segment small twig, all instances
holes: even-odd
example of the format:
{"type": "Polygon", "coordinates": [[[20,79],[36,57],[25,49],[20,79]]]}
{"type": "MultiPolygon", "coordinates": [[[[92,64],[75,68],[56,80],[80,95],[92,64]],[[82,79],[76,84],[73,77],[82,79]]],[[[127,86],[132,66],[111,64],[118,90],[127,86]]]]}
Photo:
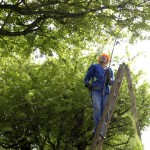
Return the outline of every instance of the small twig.
{"type": "Polygon", "coordinates": [[[7,21],[11,15],[12,11],[11,9],[3,24],[1,27],[1,31],[2,30],[7,22],[7,21]]]}

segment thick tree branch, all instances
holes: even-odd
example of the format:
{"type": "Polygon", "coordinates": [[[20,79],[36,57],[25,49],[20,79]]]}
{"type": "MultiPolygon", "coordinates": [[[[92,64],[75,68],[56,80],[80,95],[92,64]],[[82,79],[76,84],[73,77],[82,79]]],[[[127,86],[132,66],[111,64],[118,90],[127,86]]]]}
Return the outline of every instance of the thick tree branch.
{"type": "Polygon", "coordinates": [[[74,17],[72,18],[76,17],[75,18],[82,15],[87,14],[87,13],[86,11],[75,13],[60,11],[56,10],[50,11],[52,10],[43,11],[45,10],[34,10],[32,7],[30,8],[26,6],[26,8],[23,8],[16,5],[4,4],[6,5],[0,5],[0,9],[9,9],[14,11],[21,15],[42,15],[40,14],[45,15],[43,14],[47,15],[48,14],[53,15],[57,16],[55,15],[60,15],[66,17],[74,17]]]}
{"type": "Polygon", "coordinates": [[[38,18],[33,22],[29,25],[27,27],[25,30],[18,32],[11,32],[4,30],[0,29],[0,35],[15,36],[27,35],[27,34],[38,30],[38,25],[37,27],[38,23],[39,23],[47,18],[44,16],[42,16],[38,18]]]}

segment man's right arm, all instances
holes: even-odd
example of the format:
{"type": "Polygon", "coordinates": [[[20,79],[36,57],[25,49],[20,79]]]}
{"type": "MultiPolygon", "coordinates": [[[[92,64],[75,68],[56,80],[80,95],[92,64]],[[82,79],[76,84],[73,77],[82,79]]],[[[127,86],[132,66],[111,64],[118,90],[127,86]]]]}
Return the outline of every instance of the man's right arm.
{"type": "Polygon", "coordinates": [[[91,85],[90,81],[94,73],[94,64],[92,64],[89,68],[85,77],[84,80],[85,87],[89,88],[87,89],[92,89],[92,83],[91,85]]]}

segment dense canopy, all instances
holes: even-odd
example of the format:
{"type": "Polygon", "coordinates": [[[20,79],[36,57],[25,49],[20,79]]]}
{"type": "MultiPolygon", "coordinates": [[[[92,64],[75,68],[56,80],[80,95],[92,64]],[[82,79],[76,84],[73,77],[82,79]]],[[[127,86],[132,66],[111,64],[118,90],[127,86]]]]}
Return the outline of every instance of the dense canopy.
{"type": "Polygon", "coordinates": [[[69,29],[73,32],[79,30],[84,30],[95,28],[98,30],[109,30],[106,28],[115,28],[116,25],[122,28],[127,27],[131,31],[135,31],[135,27],[137,29],[146,28],[148,22],[150,18],[150,9],[149,11],[150,2],[147,0],[131,0],[133,1],[127,0],[124,1],[120,0],[105,0],[107,1],[101,0],[42,0],[36,1],[32,0],[28,1],[22,0],[2,0],[0,3],[1,20],[0,24],[1,28],[0,31],[0,35],[9,36],[15,36],[26,35],[30,33],[37,32],[44,33],[55,29],[56,30],[69,29]]]}

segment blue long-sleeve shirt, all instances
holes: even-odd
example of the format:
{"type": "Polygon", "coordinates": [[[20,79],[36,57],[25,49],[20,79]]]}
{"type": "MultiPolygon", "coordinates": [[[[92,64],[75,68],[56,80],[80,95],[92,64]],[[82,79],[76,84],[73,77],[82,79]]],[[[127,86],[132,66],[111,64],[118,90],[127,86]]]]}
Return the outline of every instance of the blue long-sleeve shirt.
{"type": "MultiPolygon", "coordinates": [[[[104,86],[104,84],[106,76],[105,69],[103,69],[101,65],[97,64],[92,64],[89,68],[86,75],[84,79],[84,83],[87,84],[91,81],[89,80],[92,80],[92,85],[95,89],[95,87],[100,90],[103,90],[104,86]]],[[[105,87],[105,92],[108,93],[110,92],[108,82],[106,82],[105,87]]],[[[111,68],[109,68],[111,73],[111,77],[113,80],[113,70],[112,72],[111,68]]]]}

